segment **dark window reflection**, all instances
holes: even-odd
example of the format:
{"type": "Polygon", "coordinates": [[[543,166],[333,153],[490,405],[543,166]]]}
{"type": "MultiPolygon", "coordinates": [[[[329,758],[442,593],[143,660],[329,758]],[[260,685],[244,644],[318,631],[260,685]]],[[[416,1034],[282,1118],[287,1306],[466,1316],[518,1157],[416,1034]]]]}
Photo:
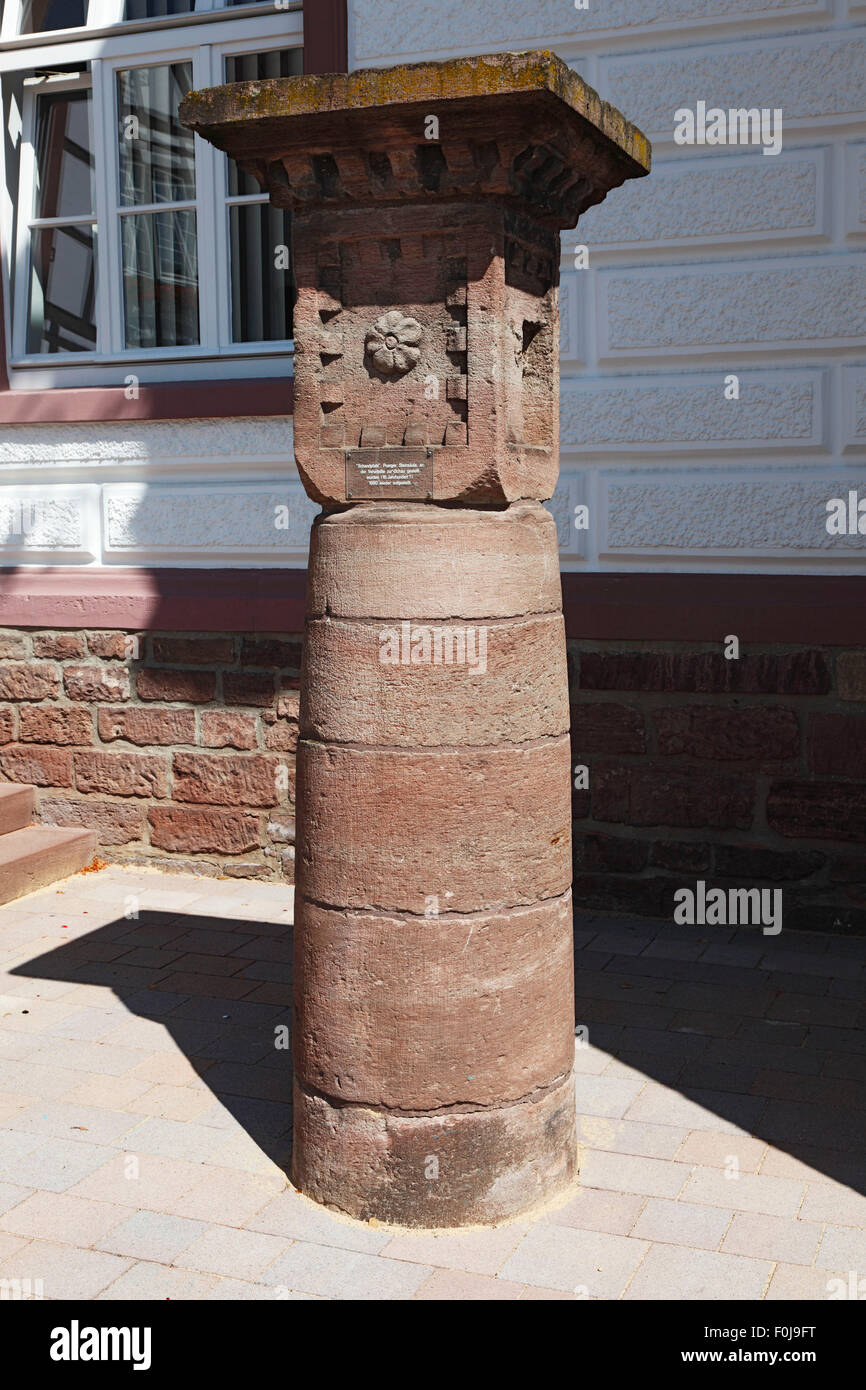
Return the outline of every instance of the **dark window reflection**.
{"type": "Polygon", "coordinates": [[[190,12],[194,11],[194,0],[125,0],[125,5],[123,18],[127,21],[149,19],[190,12]]]}
{"type": "Polygon", "coordinates": [[[38,218],[74,217],[93,213],[93,157],[90,134],[90,92],[83,91],[40,95],[37,100],[36,145],[36,188],[34,216],[38,218]]]}
{"type": "Polygon", "coordinates": [[[31,264],[27,353],[52,353],[90,351],[96,348],[95,306],[96,284],[95,228],[90,223],[71,226],[34,229],[31,234],[31,264]]]}
{"type": "Polygon", "coordinates": [[[87,0],[24,0],[21,13],[20,33],[25,34],[79,27],[86,23],[87,0]]]}
{"type": "Polygon", "coordinates": [[[190,201],[195,198],[194,141],[193,133],[180,124],[177,113],[180,101],[192,87],[192,62],[183,62],[170,65],[125,70],[118,74],[120,186],[121,203],[126,206],[165,202],[190,201]]]}
{"type": "Polygon", "coordinates": [[[234,205],[229,209],[232,310],[232,337],[235,342],[271,341],[289,339],[292,335],[292,312],[295,296],[294,278],[284,250],[291,246],[290,218],[287,212],[264,203],[234,205]]]}
{"type": "Polygon", "coordinates": [[[196,214],[191,210],[129,215],[121,216],[121,227],[126,347],[147,348],[194,345],[199,342],[196,229],[196,214]]]}
{"type": "MultiPolygon", "coordinates": [[[[225,82],[230,83],[301,75],[303,71],[303,51],[300,47],[255,54],[232,55],[225,58],[225,82]]],[[[229,158],[229,191],[231,196],[261,193],[261,188],[253,177],[240,171],[236,163],[229,158]]]]}

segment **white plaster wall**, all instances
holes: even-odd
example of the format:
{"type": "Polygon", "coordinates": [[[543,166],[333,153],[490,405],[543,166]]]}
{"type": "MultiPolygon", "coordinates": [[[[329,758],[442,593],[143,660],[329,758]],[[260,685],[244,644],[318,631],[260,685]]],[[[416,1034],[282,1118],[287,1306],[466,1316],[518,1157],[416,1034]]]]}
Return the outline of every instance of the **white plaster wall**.
{"type": "MultiPolygon", "coordinates": [[[[654,140],[654,173],[615,192],[564,238],[561,298],[562,477],[553,503],[564,568],[857,573],[863,570],[866,537],[829,537],[824,526],[826,500],[855,488],[866,497],[866,0],[591,0],[584,11],[568,0],[349,0],[352,67],[537,46],[551,46],[654,140]],[[672,137],[675,110],[703,99],[711,105],[783,108],[784,149],[776,158],[748,148],[675,146],[672,137]],[[570,523],[577,505],[589,506],[590,528],[580,532],[570,523]],[[740,400],[724,400],[724,378],[739,376],[740,400]],[[589,247],[590,269],[574,270],[574,247],[589,247]]],[[[303,495],[293,463],[290,418],[93,425],[7,426],[0,430],[0,564],[303,565],[313,507],[303,495]],[[273,525],[280,506],[288,507],[288,528],[273,525]]]]}
{"type": "Polygon", "coordinates": [[[349,0],[352,67],[542,46],[553,48],[653,139],[654,173],[615,191],[564,238],[562,269],[562,478],[554,504],[566,568],[862,573],[866,537],[830,537],[825,528],[826,501],[853,488],[866,491],[866,0],[598,0],[580,11],[564,0],[349,0]],[[678,147],[673,142],[674,111],[702,100],[719,107],[782,107],[784,144],[778,157],[741,147],[678,147]],[[590,505],[590,530],[580,534],[569,527],[569,510],[580,501],[590,505]],[[724,378],[739,376],[740,400],[724,400],[724,378]],[[576,245],[589,247],[589,270],[574,270],[576,245]]]}

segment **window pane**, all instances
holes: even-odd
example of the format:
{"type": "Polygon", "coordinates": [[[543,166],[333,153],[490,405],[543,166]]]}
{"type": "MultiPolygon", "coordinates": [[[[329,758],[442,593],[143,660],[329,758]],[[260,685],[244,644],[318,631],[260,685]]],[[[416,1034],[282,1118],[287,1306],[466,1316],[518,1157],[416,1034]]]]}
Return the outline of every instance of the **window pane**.
{"type": "Polygon", "coordinates": [[[170,65],[131,69],[118,73],[120,193],[122,205],[130,205],[193,200],[195,196],[194,135],[178,121],[177,111],[180,101],[192,87],[192,62],[183,62],[170,65]]]}
{"type": "Polygon", "coordinates": [[[195,211],[185,210],[121,216],[126,347],[147,348],[195,345],[199,341],[196,228],[195,211]]]}
{"type": "Polygon", "coordinates": [[[26,34],[84,26],[86,20],[86,8],[87,0],[24,0],[21,13],[20,34],[26,34]]]}
{"type": "Polygon", "coordinates": [[[295,287],[288,254],[291,243],[290,218],[287,212],[264,203],[233,205],[229,210],[231,260],[232,336],[235,343],[289,339],[292,335],[292,309],[295,298],[295,287]]]}
{"type": "Polygon", "coordinates": [[[190,12],[194,11],[194,0],[125,0],[125,5],[123,18],[127,21],[149,19],[190,12]]]}
{"type": "Polygon", "coordinates": [[[36,144],[36,185],[34,215],[39,218],[75,217],[93,213],[93,158],[90,135],[90,92],[82,91],[38,96],[37,101],[36,144]]]}
{"type": "Polygon", "coordinates": [[[96,348],[95,304],[96,284],[95,228],[87,223],[73,226],[34,229],[31,234],[31,269],[27,353],[41,353],[91,351],[96,348]]]}
{"type": "MultiPolygon", "coordinates": [[[[303,51],[300,47],[255,54],[233,55],[225,58],[225,81],[229,83],[301,75],[303,71],[303,51]]],[[[232,196],[259,193],[261,188],[252,176],[241,172],[234,161],[229,158],[229,191],[232,196]]]]}

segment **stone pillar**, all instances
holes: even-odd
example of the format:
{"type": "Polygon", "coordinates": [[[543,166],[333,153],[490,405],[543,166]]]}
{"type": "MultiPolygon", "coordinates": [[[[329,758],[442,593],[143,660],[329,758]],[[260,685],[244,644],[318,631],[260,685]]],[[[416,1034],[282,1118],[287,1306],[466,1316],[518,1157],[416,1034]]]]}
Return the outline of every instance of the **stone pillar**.
{"type": "Polygon", "coordinates": [[[295,956],[295,1181],[310,1197],[361,1218],[428,1228],[500,1220],[553,1198],[575,1175],[568,690],[555,527],[542,503],[554,490],[558,469],[558,233],[612,188],[649,168],[648,142],[551,53],[534,53],[240,84],[190,94],[181,110],[183,121],[237,159],[295,219],[295,452],[304,487],[323,508],[311,536],[298,770],[298,842],[295,956]]]}

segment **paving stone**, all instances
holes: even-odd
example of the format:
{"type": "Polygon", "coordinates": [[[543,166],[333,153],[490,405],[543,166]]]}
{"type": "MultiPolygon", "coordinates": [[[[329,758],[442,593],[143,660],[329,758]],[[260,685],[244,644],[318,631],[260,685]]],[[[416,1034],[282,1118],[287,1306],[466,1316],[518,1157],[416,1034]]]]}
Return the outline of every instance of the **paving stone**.
{"type": "Polygon", "coordinates": [[[617,1118],[622,1116],[640,1093],[647,1079],[643,1076],[638,1080],[625,1080],[607,1076],[594,1076],[578,1075],[575,1079],[577,1107],[579,1113],[617,1118]]]}
{"type": "Polygon", "coordinates": [[[97,1301],[147,1300],[152,1301],[188,1301],[208,1298],[218,1282],[216,1278],[147,1261],[138,1261],[116,1279],[98,1296],[97,1301]]]}
{"type": "Polygon", "coordinates": [[[581,1156],[580,1180],[585,1186],[650,1196],[677,1197],[689,1176],[683,1166],[657,1159],[590,1150],[581,1156]]]}
{"type": "Polygon", "coordinates": [[[254,1217],[261,1217],[285,1186],[285,1177],[239,1172],[233,1169],[207,1166],[200,1169],[201,1179],[170,1204],[170,1210],[179,1216],[233,1226],[244,1226],[276,1235],[292,1234],[265,1224],[256,1224],[254,1217]]]}
{"type": "Polygon", "coordinates": [[[72,1246],[90,1247],[128,1215],[129,1209],[117,1205],[49,1191],[40,1191],[27,1198],[0,1218],[0,1226],[14,1234],[47,1240],[60,1240],[72,1246]]]}
{"type": "Polygon", "coordinates": [[[798,1214],[801,1221],[821,1222],[839,1226],[852,1226],[866,1229],[866,1196],[842,1184],[826,1182],[810,1185],[798,1214]]]}
{"type": "Polygon", "coordinates": [[[740,1134],[726,1134],[709,1131],[693,1130],[688,1135],[674,1157],[679,1162],[709,1167],[730,1168],[732,1159],[737,1161],[740,1172],[756,1172],[767,1149],[767,1145],[760,1140],[740,1134]]]}
{"type": "Polygon", "coordinates": [[[761,1298],[773,1268],[772,1262],[672,1245],[655,1244],[648,1252],[624,1296],[626,1300],[700,1300],[705,1299],[756,1300],[761,1298]]]}
{"type": "Polygon", "coordinates": [[[146,1260],[169,1263],[173,1260],[207,1229],[207,1223],[150,1211],[139,1211],[128,1216],[95,1243],[97,1248],[116,1254],[146,1260]]]}
{"type": "Polygon", "coordinates": [[[395,1236],[384,1245],[383,1253],[391,1258],[488,1275],[495,1275],[529,1230],[528,1222],[518,1222],[494,1229],[455,1231],[438,1234],[427,1232],[412,1232],[395,1236]]]}
{"type": "Polygon", "coordinates": [[[628,1119],[664,1124],[690,1129],[714,1130],[732,1133],[749,1132],[755,1127],[766,1106],[766,1102],[761,1098],[747,1097],[712,1091],[690,1091],[683,1094],[649,1082],[625,1114],[628,1119]]]}
{"type": "Polygon", "coordinates": [[[567,1204],[546,1214],[542,1219],[544,1223],[574,1228],[580,1230],[590,1230],[622,1235],[630,1233],[644,1205],[648,1199],[642,1195],[622,1193],[586,1187],[582,1187],[574,1198],[567,1204]]]}
{"type": "Polygon", "coordinates": [[[130,1260],[100,1252],[39,1240],[33,1240],[0,1263],[0,1279],[42,1279],[45,1298],[55,1300],[85,1300],[94,1298],[129,1268],[130,1260]]]}
{"type": "Polygon", "coordinates": [[[849,1284],[848,1272],[830,1270],[783,1263],[778,1263],[765,1296],[766,1301],[829,1301],[831,1293],[838,1292],[839,1285],[833,1286],[833,1280],[841,1280],[846,1296],[849,1284]]]}
{"type": "Polygon", "coordinates": [[[686,1131],[669,1126],[649,1124],[618,1119],[608,1119],[594,1115],[578,1115],[578,1139],[590,1148],[648,1157],[671,1158],[677,1153],[685,1136],[686,1131]]]}
{"type": "Polygon", "coordinates": [[[224,1142],[224,1136],[217,1130],[203,1125],[160,1118],[151,1117],[144,1119],[128,1138],[126,1145],[136,1153],[150,1154],[201,1162],[212,1161],[215,1153],[224,1142]]]}
{"type": "Polygon", "coordinates": [[[724,1252],[798,1264],[811,1265],[822,1234],[822,1226],[801,1219],[771,1216],[751,1212],[736,1213],[720,1247],[724,1252]]]}
{"type": "MultiPolygon", "coordinates": [[[[249,1228],[292,1239],[303,1240],[313,1244],[333,1246],[337,1249],[357,1251],[376,1254],[388,1247],[392,1237],[387,1230],[371,1228],[338,1216],[315,1204],[291,1188],[276,1196],[256,1213],[247,1224],[249,1228]]],[[[431,1259],[427,1262],[433,1264],[440,1263],[431,1259]]],[[[411,1258],[411,1256],[395,1256],[401,1258],[411,1258]]]]}
{"type": "Polygon", "coordinates": [[[499,1272],[507,1280],[571,1292],[583,1292],[586,1297],[619,1298],[648,1248],[648,1243],[628,1237],[585,1230],[576,1240],[573,1231],[559,1226],[537,1224],[527,1235],[499,1272]]]}
{"type": "Polygon", "coordinates": [[[335,1251],[334,1247],[298,1241],[266,1270],[260,1282],[282,1289],[336,1299],[375,1301],[386,1299],[411,1299],[433,1272],[430,1266],[354,1251],[335,1251]]]}
{"type": "Polygon", "coordinates": [[[866,1231],[848,1226],[828,1225],[825,1229],[818,1252],[814,1261],[815,1265],[821,1268],[860,1271],[866,1276],[866,1231]]]}
{"type": "Polygon", "coordinates": [[[651,1241],[692,1247],[696,1249],[717,1250],[732,1217],[732,1212],[717,1208],[693,1204],[683,1200],[675,1201],[650,1197],[631,1233],[633,1236],[651,1241]]]}
{"type": "Polygon", "coordinates": [[[128,1207],[145,1208],[156,1211],[167,1211],[178,1198],[196,1184],[205,1170],[200,1164],[161,1156],[126,1151],[112,1156],[110,1160],[70,1188],[71,1195],[87,1197],[114,1202],[128,1207]]]}
{"type": "Polygon", "coordinates": [[[8,1123],[12,1129],[34,1134],[73,1139],[85,1143],[114,1144],[141,1122],[138,1115],[83,1105],[76,1105],[64,1100],[34,1104],[18,1112],[8,1123]]]}
{"type": "Polygon", "coordinates": [[[796,1215],[805,1191],[804,1184],[791,1180],[741,1172],[738,1177],[726,1177],[723,1171],[705,1167],[695,1169],[683,1188],[682,1196],[684,1200],[741,1211],[792,1217],[796,1215]]]}
{"type": "Polygon", "coordinates": [[[202,1233],[177,1256],[174,1262],[181,1266],[202,1272],[257,1280],[272,1263],[287,1250],[290,1242],[275,1236],[215,1224],[202,1233]]]}
{"type": "Polygon", "coordinates": [[[32,1194],[32,1188],[0,1181],[0,1215],[7,1213],[21,1202],[32,1194]]]}
{"type": "Polygon", "coordinates": [[[2,1169],[2,1180],[54,1192],[63,1192],[100,1167],[112,1156],[112,1150],[95,1144],[57,1139],[48,1141],[2,1169]]]}
{"type": "Polygon", "coordinates": [[[518,1301],[525,1290],[525,1286],[493,1277],[449,1269],[437,1269],[414,1295],[415,1300],[432,1301],[436,1300],[460,1302],[465,1301],[518,1301]]]}

